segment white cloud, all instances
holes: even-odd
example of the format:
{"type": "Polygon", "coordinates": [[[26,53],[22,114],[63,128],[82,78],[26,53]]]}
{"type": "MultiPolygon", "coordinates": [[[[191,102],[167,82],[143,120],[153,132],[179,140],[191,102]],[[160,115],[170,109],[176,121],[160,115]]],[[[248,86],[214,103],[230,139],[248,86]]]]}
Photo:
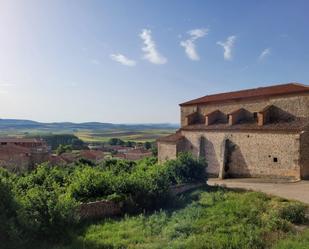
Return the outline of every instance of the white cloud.
{"type": "Polygon", "coordinates": [[[130,59],[123,55],[119,53],[117,54],[112,54],[111,53],[110,58],[113,60],[122,64],[123,65],[127,66],[131,66],[131,67],[136,65],[136,61],[130,59]]]}
{"type": "Polygon", "coordinates": [[[258,56],[259,61],[263,60],[263,59],[271,54],[271,49],[269,48],[267,48],[263,50],[259,56],[259,58],[258,56]]]}
{"type": "Polygon", "coordinates": [[[196,49],[195,41],[200,38],[204,37],[208,33],[208,29],[195,29],[187,32],[190,36],[190,38],[186,40],[180,42],[180,46],[184,47],[186,53],[189,58],[189,59],[194,60],[196,61],[200,59],[196,49]]]}
{"type": "Polygon", "coordinates": [[[192,39],[195,40],[199,38],[203,37],[208,34],[208,29],[193,29],[195,30],[191,30],[187,32],[191,37],[192,35],[192,39]]]}
{"type": "Polygon", "coordinates": [[[227,60],[231,60],[232,58],[232,49],[234,45],[236,38],[236,37],[234,34],[233,36],[229,36],[225,42],[218,41],[217,44],[218,45],[222,46],[224,50],[224,59],[227,60]]]}
{"type": "Polygon", "coordinates": [[[144,59],[145,59],[152,63],[157,64],[163,64],[167,63],[167,59],[163,56],[157,51],[156,45],[151,35],[151,30],[147,29],[143,29],[139,36],[143,40],[144,46],[142,49],[144,52],[144,59]]]}

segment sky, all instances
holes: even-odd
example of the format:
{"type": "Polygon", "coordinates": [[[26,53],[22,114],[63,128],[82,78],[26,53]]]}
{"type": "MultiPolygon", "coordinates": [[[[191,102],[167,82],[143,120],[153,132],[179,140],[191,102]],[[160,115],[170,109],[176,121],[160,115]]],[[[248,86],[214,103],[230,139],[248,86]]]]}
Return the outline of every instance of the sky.
{"type": "Polygon", "coordinates": [[[179,123],[180,113],[178,104],[199,97],[210,94],[289,82],[309,83],[309,1],[305,0],[224,0],[189,0],[168,0],[105,0],[0,0],[0,118],[29,119],[44,122],[59,122],[63,121],[80,122],[96,121],[118,123],[179,123]]]}

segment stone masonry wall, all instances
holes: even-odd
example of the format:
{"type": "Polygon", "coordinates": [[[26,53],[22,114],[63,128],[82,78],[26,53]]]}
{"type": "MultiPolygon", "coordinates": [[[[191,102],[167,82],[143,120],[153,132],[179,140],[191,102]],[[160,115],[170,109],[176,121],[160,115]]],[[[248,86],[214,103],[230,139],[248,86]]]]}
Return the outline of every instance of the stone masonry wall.
{"type": "Polygon", "coordinates": [[[113,216],[121,214],[121,204],[117,203],[111,201],[103,200],[102,201],[98,201],[80,204],[79,209],[78,207],[78,212],[81,219],[104,218],[103,217],[113,216]]]}
{"type": "Polygon", "coordinates": [[[201,114],[205,115],[209,113],[218,109],[226,114],[230,113],[238,109],[243,108],[251,112],[259,112],[264,108],[269,105],[274,105],[279,108],[286,112],[294,115],[297,117],[309,117],[309,94],[302,94],[304,95],[277,97],[273,97],[255,100],[250,100],[232,101],[224,103],[216,103],[204,105],[199,105],[198,109],[196,105],[194,106],[185,106],[181,107],[181,126],[185,126],[185,117],[190,114],[200,109],[201,114]]]}
{"type": "Polygon", "coordinates": [[[231,152],[231,161],[227,172],[227,176],[234,177],[261,177],[265,176],[272,177],[283,177],[300,179],[299,150],[299,134],[270,133],[238,132],[232,132],[228,133],[224,132],[182,131],[182,133],[186,138],[187,143],[186,150],[191,151],[194,155],[198,157],[200,152],[200,142],[202,135],[205,139],[205,155],[208,162],[207,173],[210,175],[218,176],[220,167],[224,158],[223,151],[223,143],[225,139],[229,139],[234,148],[231,152]]]}
{"type": "Polygon", "coordinates": [[[164,160],[172,159],[176,159],[177,155],[177,145],[172,143],[164,142],[158,142],[158,160],[160,163],[166,161],[164,160]]]}
{"type": "Polygon", "coordinates": [[[307,130],[301,134],[300,137],[300,153],[301,175],[302,179],[308,179],[309,181],[309,130],[307,130]]]}

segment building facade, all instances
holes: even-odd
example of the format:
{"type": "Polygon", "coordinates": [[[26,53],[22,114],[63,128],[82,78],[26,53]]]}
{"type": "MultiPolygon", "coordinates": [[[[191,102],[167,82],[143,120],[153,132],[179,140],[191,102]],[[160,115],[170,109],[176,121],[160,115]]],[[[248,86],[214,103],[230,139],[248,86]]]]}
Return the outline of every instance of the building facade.
{"type": "Polygon", "coordinates": [[[27,138],[0,138],[0,167],[4,167],[11,171],[20,171],[32,169],[35,165],[43,162],[48,161],[49,155],[49,148],[45,142],[41,139],[27,138]]]}
{"type": "Polygon", "coordinates": [[[282,178],[309,179],[309,86],[293,83],[271,86],[206,96],[180,104],[181,114],[181,127],[176,133],[158,140],[158,156],[159,162],[175,158],[179,152],[189,151],[196,157],[204,157],[208,163],[207,171],[208,175],[222,178],[231,177],[277,177],[282,178]]]}

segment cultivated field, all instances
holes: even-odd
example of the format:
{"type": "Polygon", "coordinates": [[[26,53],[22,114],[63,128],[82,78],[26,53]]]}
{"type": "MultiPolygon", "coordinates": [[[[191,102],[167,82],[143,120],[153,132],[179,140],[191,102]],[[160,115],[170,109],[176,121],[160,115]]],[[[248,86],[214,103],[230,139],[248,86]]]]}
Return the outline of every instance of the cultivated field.
{"type": "Polygon", "coordinates": [[[121,139],[125,141],[144,142],[149,141],[151,142],[156,140],[158,138],[164,136],[166,136],[176,131],[172,129],[161,129],[139,130],[126,130],[114,129],[116,130],[98,131],[79,131],[74,133],[77,137],[86,142],[105,142],[109,140],[111,138],[117,138],[121,139]]]}

